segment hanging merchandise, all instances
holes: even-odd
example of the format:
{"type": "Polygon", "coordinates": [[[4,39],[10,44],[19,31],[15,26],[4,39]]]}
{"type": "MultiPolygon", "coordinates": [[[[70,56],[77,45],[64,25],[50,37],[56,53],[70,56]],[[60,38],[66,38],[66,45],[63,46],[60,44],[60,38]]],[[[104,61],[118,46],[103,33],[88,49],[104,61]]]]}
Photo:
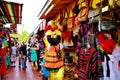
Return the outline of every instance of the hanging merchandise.
{"type": "Polygon", "coordinates": [[[105,30],[107,31],[103,31],[99,33],[98,33],[97,37],[100,45],[103,50],[103,53],[100,55],[102,55],[102,59],[103,73],[104,71],[103,75],[104,75],[103,79],[105,80],[109,79],[112,80],[116,79],[114,80],[119,80],[120,77],[118,76],[120,72],[119,67],[119,57],[118,59],[119,55],[120,54],[118,54],[120,50],[118,46],[113,38],[113,37],[114,36],[116,35],[109,30],[105,30]],[[113,35],[112,37],[112,33],[113,35]]]}
{"type": "Polygon", "coordinates": [[[69,30],[67,26],[63,26],[62,39],[63,37],[63,45],[66,46],[73,46],[74,44],[72,40],[72,31],[70,29],[69,30]]]}
{"type": "MultiPolygon", "coordinates": [[[[112,54],[109,55],[108,53],[108,57],[110,58],[108,66],[109,66],[110,71],[110,75],[109,79],[112,80],[120,80],[120,75],[119,77],[120,72],[120,68],[119,63],[120,65],[119,61],[120,63],[120,53],[119,55],[120,51],[120,46],[118,45],[117,44],[112,53],[112,54]]],[[[104,66],[104,72],[107,72],[106,66],[107,68],[107,66],[105,62],[103,62],[104,66]]],[[[106,75],[105,77],[104,75],[104,80],[105,80],[106,75]]]]}
{"type": "Polygon", "coordinates": [[[78,17],[77,16],[80,11],[78,2],[74,7],[73,10],[74,15],[75,14],[74,24],[75,28],[78,24],[79,27],[80,22],[78,21],[78,17]]]}
{"type": "Polygon", "coordinates": [[[87,80],[98,80],[98,77],[96,73],[97,73],[97,58],[98,52],[94,47],[90,46],[90,47],[85,49],[85,47],[83,47],[79,50],[78,57],[78,63],[76,65],[75,72],[76,72],[78,76],[78,80],[84,80],[82,79],[87,80]]]}
{"type": "Polygon", "coordinates": [[[2,46],[3,44],[3,47],[8,47],[8,42],[6,37],[4,37],[3,42],[2,46]]]}
{"type": "Polygon", "coordinates": [[[74,37],[79,34],[80,25],[79,27],[79,25],[75,25],[73,29],[73,35],[74,37]]]}
{"type": "Polygon", "coordinates": [[[4,55],[7,53],[7,49],[6,48],[2,48],[0,51],[0,54],[2,57],[1,61],[2,59],[2,64],[0,66],[0,76],[1,76],[5,75],[7,71],[6,68],[6,63],[4,55]]]}
{"type": "Polygon", "coordinates": [[[2,38],[0,38],[0,50],[2,47],[2,38]]]}
{"type": "Polygon", "coordinates": [[[89,22],[88,21],[89,24],[92,23],[98,22],[100,19],[100,8],[96,8],[96,9],[89,10],[89,12],[88,16],[89,22]]]}
{"type": "Polygon", "coordinates": [[[0,52],[0,67],[2,64],[2,56],[0,52]]]}
{"type": "Polygon", "coordinates": [[[80,10],[77,16],[78,17],[78,21],[81,22],[89,20],[88,19],[88,1],[86,0],[78,0],[81,1],[77,3],[79,3],[79,8],[80,10]]]}
{"type": "Polygon", "coordinates": [[[45,31],[46,29],[46,33],[47,31],[50,32],[47,30],[52,30],[53,31],[59,28],[58,27],[57,25],[56,27],[56,22],[53,20],[52,20],[48,22],[48,26],[47,24],[45,31]]]}
{"type": "Polygon", "coordinates": [[[62,16],[63,18],[62,12],[58,14],[54,19],[55,22],[59,22],[62,21],[62,16]]]}
{"type": "Polygon", "coordinates": [[[101,30],[107,30],[116,29],[115,21],[111,20],[105,20],[107,21],[103,20],[105,21],[102,20],[100,24],[101,28],[100,26],[101,30]]]}
{"type": "Polygon", "coordinates": [[[109,4],[112,9],[118,9],[116,8],[120,7],[120,0],[108,0],[109,4]]]}
{"type": "Polygon", "coordinates": [[[74,66],[73,57],[69,54],[71,53],[65,53],[64,63],[65,61],[64,68],[64,80],[74,80],[74,66]]]}
{"type": "Polygon", "coordinates": [[[79,20],[78,22],[78,17],[76,15],[75,20],[74,22],[75,26],[79,26],[80,24],[79,20]]]}
{"type": "Polygon", "coordinates": [[[88,31],[88,27],[87,23],[81,23],[80,28],[79,34],[82,36],[86,35],[87,34],[89,30],[88,31]]]}
{"type": "Polygon", "coordinates": [[[74,27],[74,23],[76,14],[75,15],[73,9],[74,7],[76,2],[73,2],[73,3],[69,5],[67,9],[69,14],[68,15],[68,19],[67,23],[68,25],[67,24],[68,29],[72,29],[74,27]]]}
{"type": "Polygon", "coordinates": [[[74,45],[72,39],[71,40],[72,36],[72,31],[69,31],[69,28],[68,30],[65,26],[62,33],[63,43],[63,45],[66,46],[73,46],[74,45]]]}
{"type": "Polygon", "coordinates": [[[67,22],[67,27],[68,29],[72,29],[74,26],[74,18],[75,20],[71,7],[69,10],[69,16],[67,22]]]}
{"type": "Polygon", "coordinates": [[[79,8],[79,4],[76,4],[74,8],[73,7],[73,12],[77,15],[79,13],[80,9],[79,8]]]}
{"type": "Polygon", "coordinates": [[[67,23],[68,13],[66,8],[63,13],[63,17],[62,24],[63,26],[67,26],[67,23]]]}
{"type": "Polygon", "coordinates": [[[111,54],[112,53],[114,48],[115,48],[116,43],[115,40],[111,39],[111,37],[107,33],[100,32],[97,36],[98,40],[99,41],[101,46],[106,54],[111,54]],[[106,35],[104,34],[107,34],[106,35]],[[109,38],[110,38],[110,39],[109,40],[109,38]],[[106,46],[106,44],[107,44],[107,45],[106,46]]]}

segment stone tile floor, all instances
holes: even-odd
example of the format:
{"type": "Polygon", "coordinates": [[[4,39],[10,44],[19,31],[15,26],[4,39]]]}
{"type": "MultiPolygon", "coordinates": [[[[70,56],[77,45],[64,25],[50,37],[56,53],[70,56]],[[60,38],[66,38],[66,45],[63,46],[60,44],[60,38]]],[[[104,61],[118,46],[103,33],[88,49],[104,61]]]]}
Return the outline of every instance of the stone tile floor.
{"type": "Polygon", "coordinates": [[[36,71],[32,69],[31,62],[30,63],[27,59],[27,66],[26,70],[23,69],[18,67],[18,61],[17,59],[16,66],[17,67],[12,67],[8,68],[6,76],[5,74],[2,80],[43,80],[41,76],[40,77],[40,72],[36,71]]]}

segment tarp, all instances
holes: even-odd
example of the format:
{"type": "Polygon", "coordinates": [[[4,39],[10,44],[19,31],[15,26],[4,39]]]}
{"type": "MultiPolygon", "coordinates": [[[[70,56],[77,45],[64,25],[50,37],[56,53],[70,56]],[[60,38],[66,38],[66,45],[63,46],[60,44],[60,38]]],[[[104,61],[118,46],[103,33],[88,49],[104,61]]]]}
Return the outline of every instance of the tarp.
{"type": "Polygon", "coordinates": [[[22,10],[23,4],[21,4],[10,2],[4,1],[0,1],[0,22],[1,24],[4,23],[2,24],[7,23],[20,24],[21,24],[22,20],[21,22],[22,18],[22,10]],[[4,21],[1,21],[2,20],[4,21]]]}

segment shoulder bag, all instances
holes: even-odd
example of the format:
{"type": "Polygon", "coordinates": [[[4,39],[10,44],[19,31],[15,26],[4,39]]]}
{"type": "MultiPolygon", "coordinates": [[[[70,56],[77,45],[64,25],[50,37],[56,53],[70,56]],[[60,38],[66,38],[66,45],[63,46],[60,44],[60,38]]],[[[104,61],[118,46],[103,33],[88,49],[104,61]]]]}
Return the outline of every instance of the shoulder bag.
{"type": "Polygon", "coordinates": [[[88,19],[88,5],[86,0],[82,0],[79,5],[79,8],[80,10],[77,16],[78,17],[78,21],[81,22],[89,20],[88,19]]]}
{"type": "Polygon", "coordinates": [[[112,9],[116,9],[116,8],[120,7],[120,0],[108,0],[108,2],[109,4],[112,9]]]}

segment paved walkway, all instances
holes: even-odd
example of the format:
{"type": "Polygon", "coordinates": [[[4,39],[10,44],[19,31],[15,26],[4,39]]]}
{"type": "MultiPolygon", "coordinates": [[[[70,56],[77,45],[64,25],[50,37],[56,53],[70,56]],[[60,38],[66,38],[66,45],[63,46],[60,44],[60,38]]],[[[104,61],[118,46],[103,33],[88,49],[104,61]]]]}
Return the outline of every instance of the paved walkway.
{"type": "Polygon", "coordinates": [[[7,74],[3,77],[3,80],[42,80],[42,77],[38,76],[40,75],[40,72],[34,71],[31,66],[31,64],[27,59],[27,66],[26,70],[22,70],[24,69],[18,67],[18,61],[17,59],[16,65],[15,69],[14,67],[12,67],[7,70],[7,74]]]}

